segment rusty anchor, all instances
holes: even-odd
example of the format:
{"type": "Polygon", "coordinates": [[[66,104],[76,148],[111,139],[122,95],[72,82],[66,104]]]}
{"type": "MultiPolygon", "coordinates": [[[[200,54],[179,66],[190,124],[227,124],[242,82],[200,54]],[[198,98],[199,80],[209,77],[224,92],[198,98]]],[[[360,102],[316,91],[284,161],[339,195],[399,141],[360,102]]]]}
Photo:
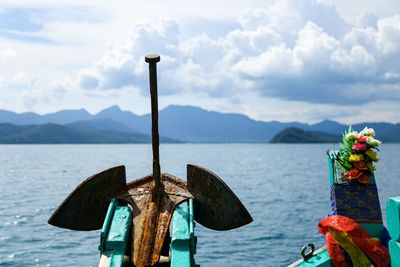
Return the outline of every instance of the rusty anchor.
{"type": "Polygon", "coordinates": [[[117,166],[101,172],[86,179],[63,201],[48,220],[49,224],[68,229],[86,231],[101,229],[110,199],[115,198],[129,204],[133,212],[131,259],[134,265],[138,267],[155,265],[159,260],[162,248],[175,207],[190,198],[194,199],[194,220],[206,227],[216,230],[230,230],[252,222],[252,218],[242,203],[228,186],[216,175],[207,169],[194,165],[187,165],[187,182],[167,173],[161,173],[159,159],[158,109],[157,88],[157,69],[156,65],[160,60],[160,55],[147,55],[144,60],[149,64],[149,73],[152,115],[152,139],[153,161],[153,174],[126,183],[125,166],[117,166]]]}

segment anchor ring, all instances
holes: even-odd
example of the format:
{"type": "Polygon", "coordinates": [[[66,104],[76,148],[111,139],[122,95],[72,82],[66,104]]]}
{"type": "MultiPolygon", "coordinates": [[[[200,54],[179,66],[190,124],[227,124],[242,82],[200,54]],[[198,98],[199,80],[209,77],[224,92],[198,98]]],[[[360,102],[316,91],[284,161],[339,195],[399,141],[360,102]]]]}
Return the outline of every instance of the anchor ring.
{"type": "Polygon", "coordinates": [[[306,253],[307,246],[305,245],[302,247],[301,252],[301,256],[303,257],[304,261],[306,261],[312,257],[315,249],[315,247],[313,243],[308,244],[309,248],[310,246],[310,251],[306,253]]]}

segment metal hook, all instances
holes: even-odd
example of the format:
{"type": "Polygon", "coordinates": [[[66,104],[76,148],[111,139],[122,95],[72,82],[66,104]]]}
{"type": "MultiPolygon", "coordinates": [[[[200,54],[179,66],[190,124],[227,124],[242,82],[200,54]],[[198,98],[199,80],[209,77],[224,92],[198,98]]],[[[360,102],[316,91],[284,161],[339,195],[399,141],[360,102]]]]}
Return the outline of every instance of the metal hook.
{"type": "Polygon", "coordinates": [[[310,251],[306,253],[305,252],[307,248],[307,246],[305,245],[302,247],[301,252],[301,256],[303,257],[304,261],[306,261],[312,257],[315,249],[315,247],[313,243],[308,244],[309,248],[310,246],[310,251]]]}

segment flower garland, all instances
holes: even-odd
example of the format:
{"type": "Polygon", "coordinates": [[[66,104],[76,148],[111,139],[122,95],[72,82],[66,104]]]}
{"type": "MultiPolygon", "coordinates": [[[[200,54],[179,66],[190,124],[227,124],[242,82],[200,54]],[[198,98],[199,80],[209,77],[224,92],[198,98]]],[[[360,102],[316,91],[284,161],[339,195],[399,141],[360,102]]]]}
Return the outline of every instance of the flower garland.
{"type": "Polygon", "coordinates": [[[379,161],[376,150],[379,151],[378,147],[382,142],[374,138],[375,134],[374,129],[365,127],[361,132],[354,131],[350,125],[347,131],[343,136],[341,147],[336,155],[336,159],[348,172],[342,175],[342,180],[349,182],[357,181],[362,184],[368,184],[369,180],[369,175],[373,173],[377,168],[372,164],[379,161]]]}

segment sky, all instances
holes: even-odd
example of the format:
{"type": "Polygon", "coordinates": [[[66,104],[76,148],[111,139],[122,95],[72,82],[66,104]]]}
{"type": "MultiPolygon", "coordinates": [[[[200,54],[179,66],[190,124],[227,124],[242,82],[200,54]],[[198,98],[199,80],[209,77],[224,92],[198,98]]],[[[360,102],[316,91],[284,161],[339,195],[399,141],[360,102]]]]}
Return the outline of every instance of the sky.
{"type": "Polygon", "coordinates": [[[43,114],[65,109],[86,109],[93,114],[114,104],[138,114],[150,113],[148,67],[144,61],[145,54],[156,53],[162,56],[158,65],[159,107],[163,108],[171,104],[200,106],[205,109],[227,113],[243,113],[256,120],[313,123],[328,119],[347,124],[361,122],[382,121],[400,123],[400,0],[267,0],[195,1],[191,0],[105,1],[0,0],[0,109],[22,112],[32,111],[43,114]]]}

